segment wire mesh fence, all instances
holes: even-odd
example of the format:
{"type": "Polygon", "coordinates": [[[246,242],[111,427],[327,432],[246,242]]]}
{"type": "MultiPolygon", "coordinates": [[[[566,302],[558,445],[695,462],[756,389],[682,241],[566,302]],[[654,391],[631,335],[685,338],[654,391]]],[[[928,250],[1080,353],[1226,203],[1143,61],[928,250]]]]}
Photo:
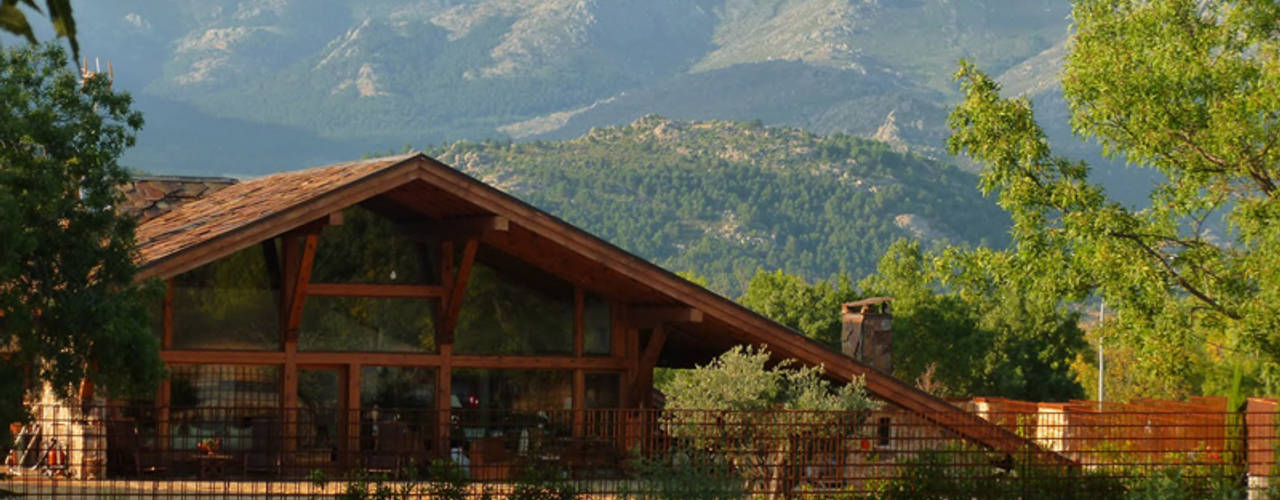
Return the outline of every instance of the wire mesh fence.
{"type": "Polygon", "coordinates": [[[888,409],[868,412],[605,410],[520,411],[516,410],[377,408],[349,412],[326,408],[100,406],[77,408],[36,407],[32,421],[11,427],[18,438],[3,454],[6,460],[0,493],[33,498],[160,497],[179,498],[829,498],[1108,498],[1143,492],[1266,497],[1274,475],[1275,406],[1244,412],[1131,411],[982,413],[980,419],[960,420],[888,409]],[[964,439],[976,434],[962,425],[1004,428],[1021,440],[1017,448],[995,449],[964,439]]]}

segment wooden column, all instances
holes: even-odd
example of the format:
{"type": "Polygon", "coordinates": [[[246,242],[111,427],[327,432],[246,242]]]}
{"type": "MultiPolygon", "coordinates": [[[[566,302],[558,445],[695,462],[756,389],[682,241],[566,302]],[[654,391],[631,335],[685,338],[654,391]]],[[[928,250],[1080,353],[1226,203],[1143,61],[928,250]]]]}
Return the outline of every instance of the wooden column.
{"type": "Polygon", "coordinates": [[[440,301],[435,323],[437,346],[441,361],[438,366],[436,379],[435,414],[437,421],[436,435],[434,441],[437,454],[444,459],[450,456],[451,406],[451,390],[452,331],[446,336],[445,327],[442,323],[447,313],[451,309],[449,303],[455,278],[454,267],[455,250],[453,241],[446,240],[441,243],[440,274],[442,287],[446,290],[440,301]]]}
{"type": "Polygon", "coordinates": [[[435,445],[437,453],[442,457],[448,457],[450,452],[451,408],[451,368],[452,344],[445,344],[440,346],[441,362],[438,369],[436,384],[435,406],[436,410],[437,426],[435,445]]]}
{"type": "Polygon", "coordinates": [[[318,230],[304,234],[292,234],[284,236],[284,281],[282,289],[282,337],[284,356],[282,395],[282,406],[284,410],[284,448],[286,457],[291,457],[297,446],[298,374],[297,351],[300,323],[305,300],[307,285],[310,279],[318,238],[318,230]]]}
{"type": "Polygon", "coordinates": [[[573,394],[572,409],[573,413],[572,428],[572,435],[575,437],[582,437],[585,433],[585,370],[576,368],[573,372],[573,394]]]}
{"type": "MultiPolygon", "coordinates": [[[[171,389],[170,380],[167,378],[161,381],[156,396],[157,439],[160,450],[167,450],[170,445],[170,421],[171,389]]],[[[161,351],[173,348],[173,312],[174,288],[172,279],[167,279],[162,308],[161,319],[162,328],[161,339],[161,351]]]]}
{"type": "Polygon", "coordinates": [[[348,466],[358,463],[360,456],[360,428],[362,421],[361,396],[361,388],[362,366],[358,363],[351,363],[346,366],[345,406],[344,413],[346,421],[344,460],[348,466]]]}

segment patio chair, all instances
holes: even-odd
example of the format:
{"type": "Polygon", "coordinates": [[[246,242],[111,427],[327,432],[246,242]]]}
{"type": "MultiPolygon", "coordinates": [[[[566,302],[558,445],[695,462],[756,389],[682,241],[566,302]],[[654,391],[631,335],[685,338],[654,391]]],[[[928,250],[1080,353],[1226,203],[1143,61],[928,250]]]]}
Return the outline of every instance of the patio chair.
{"type": "Polygon", "coordinates": [[[247,475],[251,473],[273,473],[279,476],[282,472],[282,442],[283,438],[279,424],[277,420],[268,418],[252,418],[250,424],[250,447],[244,454],[244,470],[247,475]]]}
{"type": "Polygon", "coordinates": [[[142,441],[135,421],[129,418],[107,420],[107,448],[108,474],[127,474],[131,472],[138,477],[146,473],[157,473],[166,471],[166,467],[158,453],[152,450],[143,450],[142,441]]]}
{"type": "Polygon", "coordinates": [[[393,421],[377,422],[379,432],[373,443],[373,449],[365,458],[365,468],[366,472],[388,474],[396,478],[407,463],[408,456],[412,451],[412,445],[414,438],[411,432],[404,423],[393,421]]]}

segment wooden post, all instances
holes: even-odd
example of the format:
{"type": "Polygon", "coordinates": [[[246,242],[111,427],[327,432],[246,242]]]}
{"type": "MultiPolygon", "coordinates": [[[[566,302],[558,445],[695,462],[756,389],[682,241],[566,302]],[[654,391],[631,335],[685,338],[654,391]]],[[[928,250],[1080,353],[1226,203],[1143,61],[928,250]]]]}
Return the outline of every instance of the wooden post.
{"type": "Polygon", "coordinates": [[[437,374],[435,404],[437,423],[435,443],[436,450],[439,456],[447,458],[450,453],[451,407],[451,368],[452,344],[445,344],[440,346],[440,351],[442,362],[439,367],[437,374]]]}
{"type": "Polygon", "coordinates": [[[574,357],[580,357],[584,355],[585,337],[584,339],[585,319],[585,295],[581,287],[574,286],[574,320],[573,324],[574,332],[574,357]]]}
{"type": "Polygon", "coordinates": [[[158,449],[163,452],[168,450],[170,446],[170,421],[171,387],[170,380],[167,378],[162,380],[156,394],[156,401],[157,437],[158,449]]]}
{"type": "Polygon", "coordinates": [[[358,363],[350,363],[346,368],[345,408],[343,413],[346,419],[345,434],[346,434],[344,460],[348,466],[358,463],[360,455],[360,429],[363,418],[361,404],[361,388],[362,366],[358,363]]]}
{"type": "Polygon", "coordinates": [[[573,413],[572,428],[572,435],[576,438],[582,438],[585,434],[585,370],[576,368],[573,372],[573,385],[572,408],[573,413]]]}

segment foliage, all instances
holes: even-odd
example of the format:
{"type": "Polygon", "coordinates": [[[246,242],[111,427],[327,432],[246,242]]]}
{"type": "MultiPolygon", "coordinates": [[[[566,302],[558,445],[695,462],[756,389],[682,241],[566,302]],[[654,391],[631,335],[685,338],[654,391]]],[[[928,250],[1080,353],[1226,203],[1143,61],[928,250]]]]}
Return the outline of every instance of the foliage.
{"type": "Polygon", "coordinates": [[[134,134],[142,125],[142,115],[130,109],[131,97],[111,90],[105,78],[91,78],[84,82],[69,68],[65,52],[55,45],[10,49],[0,53],[0,317],[0,343],[8,352],[0,363],[0,395],[0,422],[21,419],[22,370],[28,368],[32,381],[47,382],[60,396],[70,397],[74,387],[87,377],[111,396],[124,397],[153,390],[164,372],[158,356],[159,343],[150,328],[148,299],[160,300],[153,289],[134,283],[133,221],[112,210],[122,199],[118,187],[129,180],[129,173],[115,161],[134,141],[134,134]]]}
{"type": "Polygon", "coordinates": [[[426,153],[489,182],[616,245],[670,269],[686,270],[708,278],[710,288],[728,296],[739,296],[758,269],[781,269],[809,280],[828,279],[834,286],[839,274],[867,275],[892,241],[911,234],[894,220],[907,213],[927,222],[933,232],[927,238],[944,238],[956,243],[1004,245],[1007,222],[1000,210],[973,190],[974,176],[941,162],[894,151],[882,143],[839,134],[821,136],[794,129],[766,127],[734,122],[678,122],[651,115],[629,126],[596,129],[582,138],[566,141],[456,143],[428,149],[426,153]]]}
{"type": "Polygon", "coordinates": [[[1074,130],[1082,137],[1099,140],[1107,154],[1159,172],[1166,178],[1152,189],[1150,206],[1139,211],[1110,200],[1102,188],[1088,181],[1089,165],[1053,155],[1026,99],[1001,99],[997,83],[969,63],[962,63],[957,73],[965,98],[948,119],[954,134],[947,143],[952,152],[964,152],[983,164],[981,186],[1012,216],[1017,257],[1078,297],[1093,291],[1104,298],[1120,320],[1111,324],[1107,340],[1137,351],[1131,369],[1149,380],[1174,380],[1183,392],[1198,392],[1198,379],[1215,372],[1204,367],[1260,360],[1261,366],[1251,368],[1250,378],[1274,393],[1280,370],[1280,281],[1275,265],[1280,259],[1280,149],[1274,148],[1280,123],[1280,40],[1273,36],[1280,24],[1280,4],[1267,0],[1079,0],[1074,3],[1075,36],[1062,78],[1074,130]]]}
{"type": "Polygon", "coordinates": [[[826,345],[835,350],[840,350],[841,330],[840,306],[857,298],[848,274],[840,273],[833,283],[822,281],[810,285],[802,277],[785,273],[781,270],[769,273],[759,269],[748,283],[745,292],[737,301],[743,305],[826,345]]]}
{"type": "MultiPolygon", "coordinates": [[[[0,31],[23,37],[31,44],[38,44],[35,35],[20,5],[24,5],[28,8],[37,12],[42,12],[34,0],[0,0],[0,31]]],[[[74,60],[79,58],[79,47],[76,35],[76,26],[72,13],[71,0],[45,0],[45,10],[57,36],[67,38],[74,60]]]]}
{"type": "Polygon", "coordinates": [[[1082,390],[1069,369],[1084,344],[1077,314],[1065,308],[1056,290],[1043,288],[1047,283],[1031,279],[1017,255],[986,249],[963,250],[956,247],[925,253],[918,243],[898,242],[882,257],[877,273],[860,283],[864,294],[893,296],[894,344],[903,347],[894,351],[895,376],[911,381],[932,370],[931,381],[946,388],[949,396],[988,395],[1030,400],[1064,400],[1079,396],[1082,390]]]}
{"type": "Polygon", "coordinates": [[[744,479],[734,471],[731,464],[722,456],[694,449],[677,449],[661,455],[652,457],[637,457],[632,461],[637,483],[627,483],[621,493],[624,498],[634,498],[638,500],[716,500],[730,498],[741,498],[745,496],[744,479]]]}
{"type": "Polygon", "coordinates": [[[577,486],[567,476],[567,471],[551,466],[541,465],[526,468],[517,479],[508,498],[515,500],[575,500],[581,496],[577,486]]]}
{"type": "Polygon", "coordinates": [[[769,367],[771,355],[766,349],[738,346],[726,352],[706,365],[677,373],[666,393],[667,403],[663,416],[663,428],[672,436],[686,440],[693,448],[725,456],[748,482],[773,492],[781,492],[787,487],[782,480],[782,473],[795,458],[794,437],[842,436],[848,438],[858,434],[867,412],[879,407],[879,403],[868,397],[860,378],[837,388],[821,376],[822,367],[797,367],[793,360],[784,360],[769,367]]]}
{"type": "Polygon", "coordinates": [[[445,500],[465,500],[468,496],[468,487],[470,480],[467,471],[451,460],[436,459],[431,462],[428,468],[428,477],[430,481],[423,489],[429,498],[445,500]]]}

